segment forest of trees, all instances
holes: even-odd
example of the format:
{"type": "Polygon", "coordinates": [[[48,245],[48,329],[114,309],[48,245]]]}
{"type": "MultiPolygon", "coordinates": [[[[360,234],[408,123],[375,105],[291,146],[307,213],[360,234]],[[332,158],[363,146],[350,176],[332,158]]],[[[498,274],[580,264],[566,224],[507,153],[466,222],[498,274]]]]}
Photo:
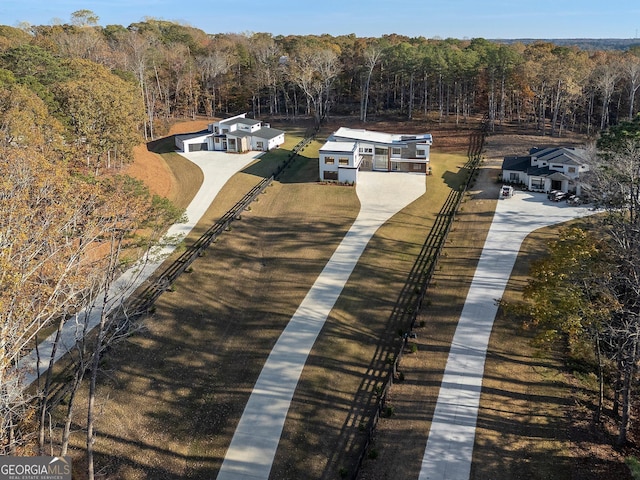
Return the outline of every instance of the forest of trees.
{"type": "MultiPolygon", "coordinates": [[[[274,36],[268,33],[213,34],[188,26],[153,18],[126,26],[100,26],[93,11],[76,11],[67,24],[13,27],[0,25],[0,423],[0,454],[54,452],[47,440],[53,427],[48,417],[50,377],[39,379],[39,390],[29,395],[22,387],[15,363],[45,329],[53,332],[88,305],[107,304],[97,293],[106,291],[129,256],[122,253],[135,247],[138,255],[158,238],[164,227],[181,215],[169,204],[151,196],[144,186],[121,174],[121,167],[132,159],[132,146],[165,134],[170,123],[177,118],[208,117],[247,112],[254,116],[284,119],[313,118],[318,125],[332,116],[351,116],[367,123],[386,116],[463,124],[472,118],[485,118],[491,130],[509,122],[524,125],[542,134],[560,136],[566,129],[593,135],[639,113],[640,47],[624,51],[586,50],[544,42],[502,44],[482,39],[442,40],[389,35],[378,38],[359,38],[355,36],[274,36]]],[[[71,363],[76,362],[70,381],[76,389],[88,373],[93,387],[102,349],[118,333],[103,317],[92,345],[80,341],[71,363]]],[[[66,453],[70,424],[65,424],[55,454],[66,453]]],[[[86,450],[92,451],[93,437],[89,426],[86,450]]],[[[74,407],[72,394],[67,406],[69,419],[74,407]]],[[[86,416],[91,426],[91,402],[86,416]]]]}
{"type": "Polygon", "coordinates": [[[55,75],[63,75],[58,64],[63,59],[84,59],[103,66],[137,88],[138,97],[144,106],[144,136],[154,139],[172,117],[213,116],[247,111],[257,117],[274,116],[286,117],[314,116],[318,122],[332,114],[357,116],[362,120],[389,114],[402,118],[429,117],[463,122],[473,115],[487,115],[492,128],[506,121],[530,124],[551,135],[559,135],[566,128],[591,134],[625,119],[631,119],[638,110],[637,92],[640,87],[640,46],[624,50],[588,50],[542,42],[505,44],[481,39],[470,40],[411,38],[395,34],[376,38],[359,38],[354,35],[337,36],[274,36],[268,33],[208,34],[199,29],[162,20],[150,19],[124,27],[119,25],[97,26],[97,17],[89,11],[76,12],[69,24],[34,26],[18,29],[4,26],[0,32],[1,69],[29,78],[32,88],[58,81],[55,75]],[[28,70],[36,62],[46,73],[28,70]]]}

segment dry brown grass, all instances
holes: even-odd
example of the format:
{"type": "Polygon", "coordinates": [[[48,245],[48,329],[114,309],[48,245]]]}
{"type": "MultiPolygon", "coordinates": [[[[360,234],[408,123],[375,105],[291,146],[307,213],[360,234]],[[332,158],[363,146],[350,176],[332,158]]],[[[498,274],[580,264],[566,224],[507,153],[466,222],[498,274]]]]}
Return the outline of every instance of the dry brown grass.
{"type": "MultiPolygon", "coordinates": [[[[357,214],[358,202],[353,188],[317,185],[317,141],[307,156],[262,195],[233,227],[176,284],[176,290],[160,297],[155,315],[144,321],[146,330],[114,350],[106,359],[100,388],[102,409],[98,424],[97,460],[108,478],[145,479],[180,478],[214,478],[260,369],[277,338],[357,214]]],[[[448,190],[460,180],[457,173],[466,160],[468,130],[452,128],[439,132],[432,129],[436,140],[433,152],[434,176],[428,179],[428,192],[380,229],[363,255],[311,353],[292,403],[271,478],[338,478],[349,469],[360,440],[359,422],[367,421],[368,413],[353,410],[354,396],[361,387],[363,374],[371,368],[389,331],[390,312],[448,190]]],[[[361,478],[416,478],[451,339],[491,220],[498,191],[496,165],[511,147],[510,138],[490,137],[488,159],[456,223],[429,296],[431,302],[417,318],[426,322],[418,331],[419,353],[405,356],[401,365],[406,379],[392,388],[390,399],[397,414],[380,422],[376,440],[377,460],[366,460],[361,478]]],[[[517,475],[531,472],[552,453],[560,460],[571,455],[565,437],[551,438],[550,433],[562,425],[566,384],[560,384],[557,359],[537,359],[525,336],[502,315],[497,321],[488,358],[474,466],[474,478],[548,478],[517,475]]],[[[257,163],[234,177],[211,207],[191,238],[195,238],[272,168],[268,161],[257,163]]],[[[179,158],[163,155],[181,190],[189,192],[197,186],[193,173],[185,174],[179,158]]],[[[521,258],[510,287],[515,293],[522,284],[528,257],[521,258]]],[[[531,144],[523,137],[514,154],[523,153],[531,144]]],[[[540,250],[535,241],[524,249],[540,250]]],[[[76,437],[76,446],[82,447],[82,436],[76,437]]],[[[158,151],[168,150],[167,145],[156,145],[158,151]]],[[[183,193],[181,205],[190,197],[183,193]]]]}

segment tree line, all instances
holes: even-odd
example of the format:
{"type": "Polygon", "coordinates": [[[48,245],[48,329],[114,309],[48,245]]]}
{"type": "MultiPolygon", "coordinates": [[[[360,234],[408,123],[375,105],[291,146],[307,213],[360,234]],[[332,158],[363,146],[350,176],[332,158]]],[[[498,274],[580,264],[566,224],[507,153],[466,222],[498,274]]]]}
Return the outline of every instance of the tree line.
{"type": "MultiPolygon", "coordinates": [[[[181,214],[164,200],[152,196],[142,184],[121,174],[120,168],[131,160],[133,145],[162,136],[173,119],[250,112],[253,116],[291,119],[313,117],[318,125],[334,115],[353,116],[365,122],[386,116],[463,124],[477,115],[486,117],[490,130],[510,122],[536,128],[541,134],[560,135],[567,129],[593,135],[638,114],[640,79],[640,48],[623,51],[591,51],[544,42],[504,44],[483,40],[439,40],[391,35],[375,38],[324,35],[274,36],[268,33],[210,34],[190,26],[150,18],[126,27],[118,25],[98,26],[95,13],[85,10],[75,12],[68,24],[12,27],[0,25],[0,422],[0,454],[67,453],[75,394],[88,373],[90,390],[87,411],[87,444],[89,476],[93,478],[93,430],[95,385],[100,356],[109,343],[127,332],[121,324],[110,324],[103,307],[113,300],[105,293],[133,258],[144,257],[164,229],[181,214]],[[15,368],[21,355],[36,344],[44,331],[61,332],[64,322],[73,321],[82,326],[89,310],[101,312],[97,333],[91,337],[82,332],[70,358],[69,386],[62,423],[52,421],[52,372],[38,379],[36,391],[25,391],[15,368]]],[[[603,347],[597,351],[633,369],[619,369],[619,383],[632,385],[638,358],[637,326],[632,336],[604,337],[597,332],[617,331],[637,317],[637,285],[619,279],[615,290],[602,295],[602,304],[583,311],[595,314],[625,301],[629,303],[605,324],[603,320],[581,323],[603,347]],[[611,353],[616,340],[622,353],[611,353]]],[[[631,278],[637,265],[635,250],[614,257],[631,278]]],[[[615,178],[619,185],[635,185],[623,171],[615,178]]],[[[636,231],[637,202],[633,206],[629,235],[636,231]]],[[[619,243],[637,248],[638,242],[612,236],[619,243]]],[[[607,162],[618,159],[621,150],[614,148],[607,162]]],[[[611,213],[626,211],[616,204],[611,213]]]]}
{"type": "Polygon", "coordinates": [[[78,11],[68,24],[30,26],[4,35],[3,44],[8,56],[33,57],[44,51],[55,57],[85,59],[104,66],[136,86],[138,97],[144,106],[144,136],[153,139],[169,120],[176,117],[211,116],[248,111],[256,117],[277,116],[288,118],[313,115],[319,123],[331,114],[357,116],[364,122],[374,116],[391,114],[410,119],[416,117],[463,122],[473,115],[487,115],[492,130],[506,121],[534,125],[543,133],[560,136],[564,128],[592,134],[622,120],[630,120],[638,110],[637,92],[640,87],[640,47],[636,46],[623,51],[588,50],[546,42],[518,43],[499,43],[479,38],[469,40],[413,38],[395,34],[374,38],[361,38],[354,35],[277,35],[266,33],[207,33],[197,28],[152,18],[125,27],[119,25],[97,26],[97,17],[91,11],[78,11]]]}
{"type": "Polygon", "coordinates": [[[132,159],[132,147],[141,143],[146,113],[135,82],[107,66],[88,59],[61,54],[55,46],[38,43],[38,36],[10,27],[0,27],[0,455],[67,454],[73,415],[77,415],[76,394],[84,379],[89,380],[87,419],[88,470],[92,470],[93,423],[99,359],[107,346],[130,331],[125,320],[112,321],[105,306],[117,304],[118,295],[111,286],[134,260],[148,258],[164,230],[181,216],[181,212],[165,199],[152,195],[141,182],[122,174],[121,167],[132,159]],[[37,377],[34,388],[27,388],[19,359],[50,333],[55,338],[50,355],[38,354],[41,364],[52,366],[57,349],[63,349],[61,337],[64,325],[75,325],[77,342],[66,359],[68,379],[61,426],[53,416],[53,407],[61,404],[54,394],[53,369],[37,377]],[[95,333],[89,335],[89,315],[99,316],[95,333]]]}

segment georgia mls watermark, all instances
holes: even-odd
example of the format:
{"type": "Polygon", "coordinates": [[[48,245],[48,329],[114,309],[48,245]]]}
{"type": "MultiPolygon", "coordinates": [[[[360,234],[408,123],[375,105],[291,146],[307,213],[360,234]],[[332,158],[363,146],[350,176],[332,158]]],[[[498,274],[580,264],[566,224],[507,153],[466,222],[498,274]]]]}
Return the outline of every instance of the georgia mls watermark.
{"type": "Polygon", "coordinates": [[[30,457],[0,456],[0,480],[72,480],[71,457],[50,457],[46,456],[30,457]]]}

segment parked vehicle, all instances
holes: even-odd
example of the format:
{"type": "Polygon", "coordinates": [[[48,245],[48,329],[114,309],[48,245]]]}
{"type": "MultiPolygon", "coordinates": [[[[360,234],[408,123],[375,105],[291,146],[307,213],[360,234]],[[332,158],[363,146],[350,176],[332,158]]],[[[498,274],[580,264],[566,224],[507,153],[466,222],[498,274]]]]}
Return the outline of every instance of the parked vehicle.
{"type": "Polygon", "coordinates": [[[549,196],[550,200],[554,202],[558,202],[567,198],[567,194],[565,192],[557,191],[556,192],[549,196]]]}
{"type": "Polygon", "coordinates": [[[514,190],[512,186],[502,186],[501,193],[501,197],[504,198],[509,198],[513,196],[514,192],[514,190]]]}

